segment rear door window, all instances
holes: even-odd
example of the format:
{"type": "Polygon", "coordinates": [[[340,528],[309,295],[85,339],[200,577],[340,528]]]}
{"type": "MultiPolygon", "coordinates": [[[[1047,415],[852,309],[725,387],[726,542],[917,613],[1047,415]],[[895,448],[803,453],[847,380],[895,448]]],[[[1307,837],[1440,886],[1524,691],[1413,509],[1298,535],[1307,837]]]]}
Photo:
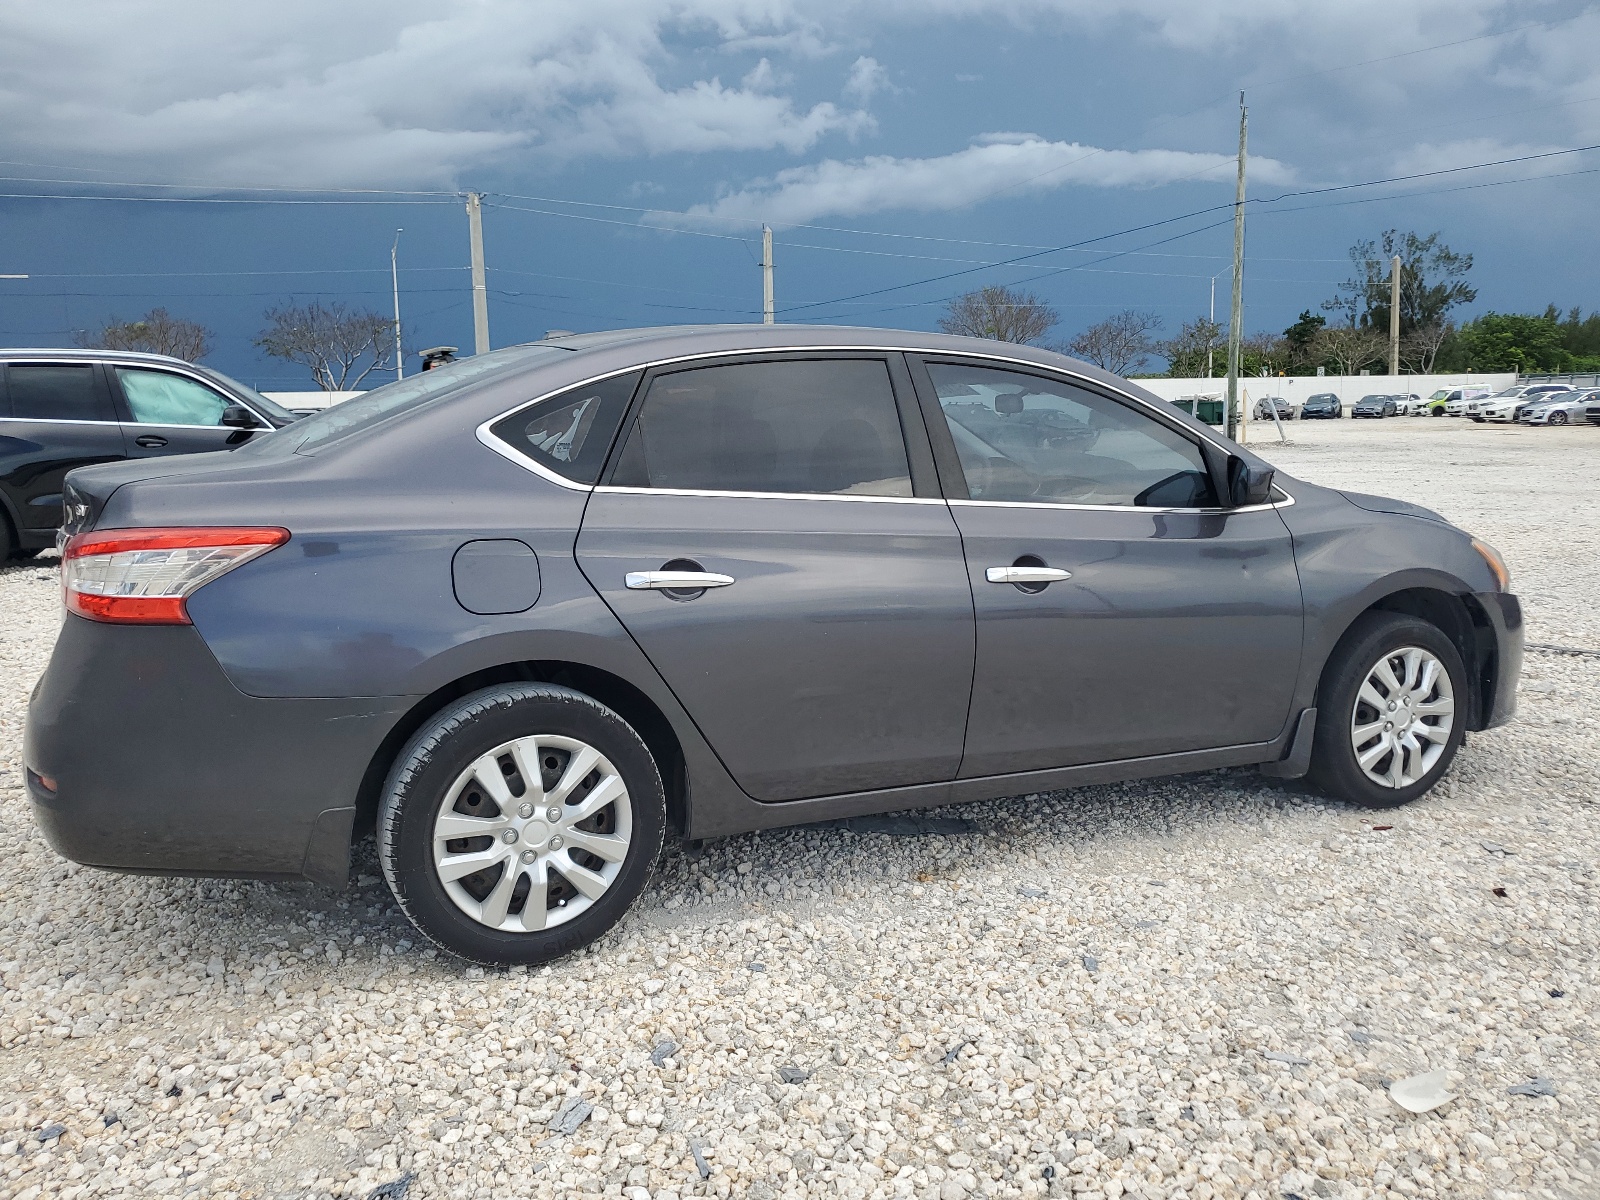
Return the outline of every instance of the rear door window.
{"type": "Polygon", "coordinates": [[[7,365],[6,371],[12,416],[25,419],[71,421],[115,421],[115,415],[100,381],[98,367],[92,363],[46,364],[23,363],[7,365]]]}
{"type": "Polygon", "coordinates": [[[908,458],[887,362],[880,358],[826,358],[727,364],[676,371],[653,379],[624,445],[610,483],[620,486],[698,491],[908,497],[913,495],[908,458]]]}

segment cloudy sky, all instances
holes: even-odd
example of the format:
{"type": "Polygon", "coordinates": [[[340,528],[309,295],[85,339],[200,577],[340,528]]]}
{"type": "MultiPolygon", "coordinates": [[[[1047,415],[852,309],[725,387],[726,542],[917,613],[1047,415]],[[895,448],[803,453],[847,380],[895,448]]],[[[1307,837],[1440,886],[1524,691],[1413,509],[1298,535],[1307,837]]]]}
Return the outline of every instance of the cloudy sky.
{"type": "Polygon", "coordinates": [[[537,338],[547,330],[760,318],[759,224],[775,226],[779,319],[931,328],[948,297],[985,282],[1023,283],[1056,305],[1061,339],[1123,307],[1156,310],[1171,329],[1206,310],[1213,275],[1225,310],[1238,90],[1248,94],[1251,154],[1246,329],[1280,329],[1335,291],[1352,241],[1392,227],[1432,232],[1475,256],[1480,311],[1599,305],[1600,151],[1561,153],[1600,142],[1600,9],[1571,2],[1474,0],[877,0],[352,0],[236,5],[183,0],[0,0],[0,270],[31,277],[0,282],[0,343],[67,344],[77,331],[160,304],[217,331],[213,364],[263,388],[303,386],[298,369],[260,357],[250,341],[270,305],[321,298],[390,310],[389,250],[399,227],[403,314],[414,345],[471,343],[464,190],[483,191],[494,344],[537,338]]]}

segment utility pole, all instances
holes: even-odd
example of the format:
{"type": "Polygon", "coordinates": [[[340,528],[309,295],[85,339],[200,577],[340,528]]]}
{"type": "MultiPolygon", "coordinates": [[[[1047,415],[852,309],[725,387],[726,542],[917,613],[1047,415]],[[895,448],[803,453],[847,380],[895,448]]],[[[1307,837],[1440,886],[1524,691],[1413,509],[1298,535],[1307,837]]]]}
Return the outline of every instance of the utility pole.
{"type": "Polygon", "coordinates": [[[1389,343],[1389,375],[1399,376],[1400,297],[1401,293],[1401,258],[1397,255],[1392,258],[1391,267],[1391,305],[1389,343]]]}
{"type": "Polygon", "coordinates": [[[764,223],[762,227],[763,247],[762,257],[763,295],[763,324],[775,324],[772,229],[764,223]]]}
{"type": "Polygon", "coordinates": [[[1234,219],[1233,286],[1228,351],[1227,405],[1225,420],[1225,432],[1232,438],[1236,428],[1235,408],[1237,399],[1242,337],[1242,296],[1244,241],[1244,210],[1246,187],[1247,132],[1247,111],[1241,91],[1236,197],[1234,219]]]}
{"type": "Polygon", "coordinates": [[[395,347],[396,359],[396,381],[403,379],[403,354],[401,334],[401,318],[398,286],[397,257],[398,241],[403,228],[397,229],[391,252],[391,262],[393,293],[395,347]]]}
{"type": "Polygon", "coordinates": [[[481,218],[481,194],[468,192],[466,206],[469,219],[469,227],[473,298],[473,311],[475,354],[486,354],[490,348],[488,325],[487,293],[481,218]]]}

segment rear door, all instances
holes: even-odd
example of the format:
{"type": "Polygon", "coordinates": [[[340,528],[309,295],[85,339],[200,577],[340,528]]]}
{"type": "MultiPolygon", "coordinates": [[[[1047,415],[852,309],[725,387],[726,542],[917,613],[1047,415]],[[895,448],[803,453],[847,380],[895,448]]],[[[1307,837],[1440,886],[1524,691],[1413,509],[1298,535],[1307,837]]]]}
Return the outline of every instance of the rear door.
{"type": "Polygon", "coordinates": [[[61,524],[63,479],[75,467],[123,459],[124,442],[101,366],[93,362],[8,361],[4,368],[4,391],[0,409],[0,493],[25,542],[40,544],[61,524]]]}
{"type": "Polygon", "coordinates": [[[1047,373],[977,361],[912,359],[945,486],[964,540],[976,606],[977,658],[962,777],[985,776],[1263,742],[1280,735],[1289,717],[1301,650],[1302,602],[1289,532],[1275,508],[1219,509],[1198,435],[1139,406],[1047,373]]]}
{"type": "Polygon", "coordinates": [[[272,428],[257,414],[258,429],[252,430],[219,424],[224,411],[231,406],[249,407],[189,374],[157,367],[114,365],[108,367],[119,405],[128,456],[147,457],[231,449],[272,428]]]}
{"type": "Polygon", "coordinates": [[[688,364],[648,375],[608,476],[589,501],[577,545],[578,564],[666,680],[743,790],[761,801],[775,801],[947,781],[959,766],[973,667],[973,608],[959,532],[937,489],[928,443],[900,356],[852,353],[795,355],[688,364]]]}

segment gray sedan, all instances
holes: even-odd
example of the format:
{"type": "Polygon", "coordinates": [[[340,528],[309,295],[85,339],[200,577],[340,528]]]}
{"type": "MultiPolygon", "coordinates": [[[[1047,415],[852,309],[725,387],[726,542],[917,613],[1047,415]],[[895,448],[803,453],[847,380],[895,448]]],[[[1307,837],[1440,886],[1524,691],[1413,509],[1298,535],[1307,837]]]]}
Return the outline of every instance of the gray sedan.
{"type": "Polygon", "coordinates": [[[575,335],[473,357],[367,394],[231,452],[85,468],[68,477],[63,630],[29,708],[22,759],[37,822],[59,852],[83,864],[140,872],[347,880],[353,839],[375,831],[380,864],[403,910],[436,944],[479,962],[541,962],[592,941],[618,920],[644,887],[664,841],[1247,764],[1362,806],[1387,809],[1424,795],[1447,770],[1465,735],[1511,719],[1521,658],[1522,615],[1497,552],[1425,508],[1294,480],[1134,384],[1045,350],[937,335],[814,327],[730,326],[575,335]]]}
{"type": "Polygon", "coordinates": [[[1532,425],[1553,425],[1557,426],[1584,422],[1589,407],[1600,402],[1600,390],[1586,390],[1563,393],[1553,397],[1543,397],[1525,407],[1518,419],[1520,423],[1532,425]]]}

